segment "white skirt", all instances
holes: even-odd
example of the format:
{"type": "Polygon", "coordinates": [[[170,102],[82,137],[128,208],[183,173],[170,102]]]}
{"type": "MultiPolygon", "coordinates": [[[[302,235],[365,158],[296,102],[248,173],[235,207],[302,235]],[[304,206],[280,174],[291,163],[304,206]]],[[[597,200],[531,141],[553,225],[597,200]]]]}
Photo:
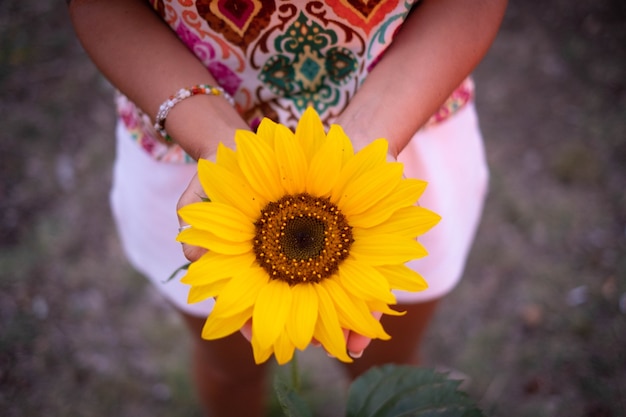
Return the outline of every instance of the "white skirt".
{"type": "MultiPolygon", "coordinates": [[[[429,284],[429,289],[418,293],[396,292],[398,303],[414,303],[440,298],[452,290],[460,279],[480,220],[488,182],[488,172],[481,135],[474,106],[470,104],[443,123],[419,131],[399,156],[399,160],[405,164],[405,176],[426,180],[429,184],[420,201],[420,205],[434,211],[443,217],[441,222],[419,239],[430,253],[427,257],[410,262],[409,266],[421,274],[429,284]]],[[[181,245],[175,241],[178,228],[176,203],[197,169],[194,164],[175,164],[159,162],[143,151],[132,139],[122,124],[117,123],[117,151],[113,175],[113,186],[110,200],[122,245],[131,264],[151,281],[166,298],[178,308],[193,315],[208,316],[214,302],[210,300],[187,305],[188,286],[180,283],[181,272],[171,280],[167,281],[172,272],[187,262],[182,253],[181,245]]]]}

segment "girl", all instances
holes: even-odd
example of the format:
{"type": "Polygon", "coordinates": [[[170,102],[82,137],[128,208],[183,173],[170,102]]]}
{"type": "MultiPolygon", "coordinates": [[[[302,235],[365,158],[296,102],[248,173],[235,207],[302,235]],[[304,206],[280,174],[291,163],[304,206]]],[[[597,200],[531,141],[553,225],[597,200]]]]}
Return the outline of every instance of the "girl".
{"type": "Polygon", "coordinates": [[[383,317],[384,327],[393,339],[378,343],[356,334],[347,334],[347,349],[357,360],[347,368],[353,378],[372,366],[390,362],[417,364],[416,354],[423,333],[438,301],[458,283],[479,220],[487,185],[487,172],[480,134],[472,101],[473,85],[468,76],[484,56],[496,34],[506,6],[506,0],[386,0],[374,2],[330,1],[90,0],[72,0],[69,7],[77,35],[96,65],[118,90],[117,154],[111,202],[124,248],[133,265],[147,276],[182,315],[193,336],[193,368],[201,402],[217,416],[261,416],[264,408],[264,366],[255,366],[247,340],[237,334],[212,342],[201,340],[201,328],[212,307],[211,301],[190,305],[186,303],[188,287],[176,282],[163,283],[172,270],[201,254],[198,248],[184,246],[184,256],[174,238],[178,222],[175,208],[197,201],[203,192],[195,175],[195,160],[213,158],[219,141],[232,148],[235,129],[254,129],[263,116],[293,127],[306,107],[312,104],[326,124],[340,123],[358,150],[377,137],[388,138],[390,155],[405,164],[405,175],[430,182],[421,203],[444,218],[423,240],[431,255],[409,264],[427,278],[430,286],[425,292],[397,294],[400,309],[408,312],[404,317],[383,317]],[[168,105],[166,99],[182,89],[196,85],[221,86],[217,89],[199,87],[202,92],[168,105]],[[166,134],[167,141],[153,126],[155,122],[166,134]]]}

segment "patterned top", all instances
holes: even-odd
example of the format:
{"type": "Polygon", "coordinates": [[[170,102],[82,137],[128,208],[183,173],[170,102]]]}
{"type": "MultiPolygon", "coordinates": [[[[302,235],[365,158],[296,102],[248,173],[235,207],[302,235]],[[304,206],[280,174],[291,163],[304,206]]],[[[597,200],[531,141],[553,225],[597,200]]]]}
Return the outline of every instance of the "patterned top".
{"type": "MultiPolygon", "coordinates": [[[[254,130],[263,116],[293,128],[308,105],[314,106],[327,127],[341,113],[389,45],[417,0],[397,0],[365,1],[353,0],[305,1],[215,0],[149,0],[153,7],[187,47],[200,59],[220,85],[235,99],[237,110],[254,130]]],[[[118,114],[131,135],[143,149],[158,160],[175,163],[190,163],[195,162],[176,144],[165,143],[152,126],[152,121],[122,94],[117,94],[116,101],[118,114]]],[[[442,122],[472,99],[474,88],[472,81],[468,77],[426,125],[442,122]]]]}

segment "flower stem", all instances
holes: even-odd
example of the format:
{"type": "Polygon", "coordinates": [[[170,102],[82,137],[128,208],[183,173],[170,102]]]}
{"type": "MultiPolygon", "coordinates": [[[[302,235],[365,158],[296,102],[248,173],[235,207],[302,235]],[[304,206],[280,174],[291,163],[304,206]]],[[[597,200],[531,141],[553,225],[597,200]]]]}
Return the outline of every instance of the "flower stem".
{"type": "Polygon", "coordinates": [[[300,378],[298,366],[298,357],[297,352],[294,352],[293,359],[292,357],[291,364],[291,372],[292,386],[295,392],[300,392],[300,378]]]}

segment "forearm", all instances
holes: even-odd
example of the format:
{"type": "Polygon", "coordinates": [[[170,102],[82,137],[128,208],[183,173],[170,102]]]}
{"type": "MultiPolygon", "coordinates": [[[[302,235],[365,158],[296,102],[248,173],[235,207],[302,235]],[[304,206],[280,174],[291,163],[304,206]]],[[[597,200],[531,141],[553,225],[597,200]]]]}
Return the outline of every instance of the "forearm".
{"type": "Polygon", "coordinates": [[[506,0],[423,0],[407,19],[395,40],[337,121],[359,147],[376,138],[383,137],[389,140],[391,154],[395,156],[404,148],[413,135],[430,117],[454,90],[472,71],[485,55],[497,33],[506,5],[506,0]]]}
{"type": "MultiPolygon", "coordinates": [[[[114,86],[126,95],[151,117],[155,116],[161,103],[181,88],[199,84],[216,85],[216,81],[204,66],[175,35],[170,29],[150,8],[144,0],[73,0],[69,5],[72,20],[78,37],[93,61],[114,86]]],[[[231,145],[235,129],[247,127],[239,115],[223,97],[197,95],[178,104],[169,113],[166,123],[167,132],[194,158],[207,157],[213,153],[220,141],[231,145]]]]}

